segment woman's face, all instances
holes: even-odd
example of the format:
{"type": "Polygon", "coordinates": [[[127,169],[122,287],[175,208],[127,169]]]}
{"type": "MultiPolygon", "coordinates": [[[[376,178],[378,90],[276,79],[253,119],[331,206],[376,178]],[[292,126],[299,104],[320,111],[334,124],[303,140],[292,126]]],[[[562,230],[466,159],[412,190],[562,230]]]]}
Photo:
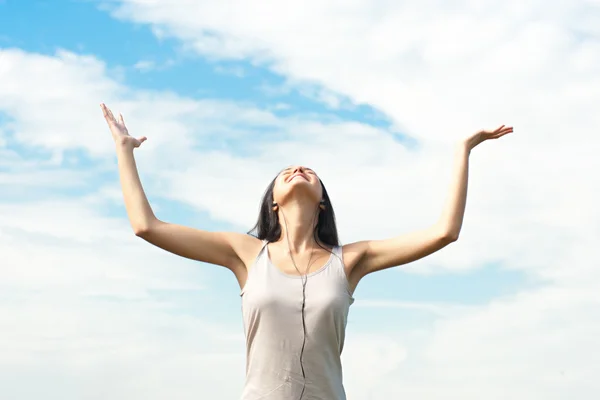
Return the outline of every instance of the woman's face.
{"type": "Polygon", "coordinates": [[[286,200],[298,196],[307,197],[313,201],[316,205],[322,200],[322,187],[319,179],[317,175],[312,169],[301,166],[292,166],[285,169],[277,176],[273,190],[273,200],[279,204],[284,204],[286,200]]]}

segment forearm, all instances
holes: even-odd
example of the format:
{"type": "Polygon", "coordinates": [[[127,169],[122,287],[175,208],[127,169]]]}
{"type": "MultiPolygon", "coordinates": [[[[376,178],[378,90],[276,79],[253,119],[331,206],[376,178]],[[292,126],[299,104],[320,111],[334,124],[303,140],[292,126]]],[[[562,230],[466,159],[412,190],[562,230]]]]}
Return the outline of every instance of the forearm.
{"type": "Polygon", "coordinates": [[[142,187],[133,153],[133,148],[125,144],[116,143],[116,147],[120,179],[126,210],[132,227],[136,234],[142,233],[148,229],[152,222],[156,219],[142,187]]]}
{"type": "Polygon", "coordinates": [[[442,214],[438,224],[444,235],[454,240],[458,238],[462,225],[465,211],[468,185],[468,173],[470,148],[467,143],[462,142],[457,145],[455,155],[454,167],[452,175],[449,194],[442,214]]]}

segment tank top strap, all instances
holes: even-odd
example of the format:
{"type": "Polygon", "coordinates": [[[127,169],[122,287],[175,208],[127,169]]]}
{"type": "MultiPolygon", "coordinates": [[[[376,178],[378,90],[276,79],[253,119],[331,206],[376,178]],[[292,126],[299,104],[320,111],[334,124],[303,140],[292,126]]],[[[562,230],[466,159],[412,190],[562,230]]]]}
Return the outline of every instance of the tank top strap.
{"type": "Polygon", "coordinates": [[[332,253],[332,258],[331,262],[332,266],[336,271],[336,274],[345,277],[344,265],[343,260],[342,247],[340,246],[333,246],[331,251],[332,253]]]}
{"type": "Polygon", "coordinates": [[[247,274],[246,283],[240,292],[240,296],[243,296],[247,288],[250,281],[252,280],[251,277],[256,275],[260,273],[264,273],[268,258],[267,253],[267,246],[269,242],[266,240],[262,240],[262,246],[255,258],[254,261],[247,274]]]}
{"type": "Polygon", "coordinates": [[[268,253],[267,245],[270,243],[266,240],[262,240],[262,246],[260,250],[255,259],[254,265],[252,266],[251,270],[256,269],[264,264],[265,264],[268,259],[268,253]]]}
{"type": "Polygon", "coordinates": [[[263,239],[262,242],[262,246],[260,252],[259,251],[259,256],[262,256],[265,251],[266,248],[269,243],[269,241],[265,239],[263,239]]]}
{"type": "Polygon", "coordinates": [[[351,305],[354,301],[354,298],[350,288],[347,275],[346,276],[345,264],[343,260],[343,246],[335,246],[332,248],[333,258],[332,263],[337,275],[344,285],[350,298],[351,305]]]}
{"type": "Polygon", "coordinates": [[[333,252],[335,256],[339,257],[340,261],[342,258],[342,247],[340,246],[333,246],[332,248],[332,252],[333,252]]]}

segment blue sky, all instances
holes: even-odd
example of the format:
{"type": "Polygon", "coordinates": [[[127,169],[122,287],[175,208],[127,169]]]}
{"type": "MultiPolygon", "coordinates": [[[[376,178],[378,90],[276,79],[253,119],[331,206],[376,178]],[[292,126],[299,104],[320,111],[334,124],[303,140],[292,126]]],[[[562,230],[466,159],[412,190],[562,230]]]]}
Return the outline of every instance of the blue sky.
{"type": "MultiPolygon", "coordinates": [[[[291,105],[294,113],[315,113],[323,118],[341,118],[362,121],[378,126],[389,126],[389,120],[374,108],[367,105],[354,104],[342,94],[336,94],[346,107],[335,109],[328,108],[299,94],[297,90],[285,87],[286,78],[244,61],[214,60],[201,57],[185,51],[177,40],[156,38],[148,26],[122,22],[101,11],[108,6],[92,1],[63,1],[51,2],[26,1],[22,2],[6,2],[2,4],[3,11],[1,17],[3,47],[16,47],[33,52],[51,55],[58,49],[64,49],[83,54],[91,54],[101,59],[123,79],[129,87],[137,88],[172,91],[184,96],[213,98],[249,102],[266,107],[275,107],[281,103],[291,105]],[[143,66],[146,62],[155,64],[158,70],[151,68],[147,71],[143,66]]],[[[284,109],[275,111],[284,115],[289,112],[284,109]]]]}
{"type": "MultiPolygon", "coordinates": [[[[298,162],[311,164],[321,174],[333,199],[343,241],[387,237],[427,226],[440,214],[450,181],[454,143],[476,129],[511,123],[523,134],[477,148],[473,154],[467,211],[460,240],[428,259],[368,276],[359,286],[348,324],[348,391],[361,399],[420,393],[421,399],[438,399],[446,389],[470,399],[459,382],[469,382],[469,372],[481,370],[509,385],[517,378],[509,367],[523,362],[518,349],[532,347],[526,338],[561,318],[570,319],[597,305],[597,298],[582,295],[600,277],[581,258],[581,247],[597,233],[582,222],[600,220],[590,207],[597,195],[597,187],[575,172],[583,160],[594,167],[593,153],[556,133],[568,126],[581,132],[600,127],[585,105],[600,98],[592,65],[600,58],[600,34],[589,21],[585,1],[544,8],[541,20],[533,19],[541,6],[528,2],[519,18],[501,2],[478,11],[465,3],[450,11],[440,2],[432,10],[380,3],[381,14],[365,0],[345,9],[335,2],[307,2],[304,10],[292,1],[270,6],[232,1],[218,5],[209,2],[63,1],[4,1],[0,1],[0,180],[0,249],[10,261],[0,268],[8,278],[0,286],[0,328],[10,355],[0,366],[0,371],[12,371],[8,392],[26,400],[37,395],[17,382],[37,375],[46,391],[62,399],[79,399],[82,393],[97,393],[98,373],[115,378],[106,398],[155,398],[177,383],[190,389],[180,396],[200,395],[204,386],[219,388],[219,374],[235,368],[234,384],[221,396],[233,396],[242,384],[243,354],[239,289],[230,271],[177,258],[133,237],[121,199],[114,152],[98,104],[103,102],[123,113],[133,135],[150,138],[136,153],[142,181],[157,215],[163,220],[210,230],[247,231],[252,225],[263,189],[282,166],[298,162]],[[143,365],[136,380],[156,380],[147,394],[123,377],[128,369],[143,365]],[[505,365],[494,364],[496,352],[485,345],[488,336],[507,353],[505,365]],[[166,373],[177,366],[208,373],[198,382],[193,373],[166,373]],[[563,304],[566,315],[558,317],[540,304],[563,304]],[[475,349],[478,355],[462,360],[451,348],[475,349]],[[542,165],[555,165],[557,158],[572,166],[547,173],[542,165]],[[72,391],[56,381],[78,378],[80,389],[72,391]],[[569,33],[575,24],[587,32],[586,38],[574,40],[569,33]],[[443,369],[452,361],[464,363],[460,372],[443,369]],[[460,27],[466,24],[482,32],[476,38],[460,27]],[[53,372],[45,363],[64,356],[53,372]],[[164,365],[153,371],[149,365],[164,357],[164,365]],[[396,373],[398,384],[381,384],[396,373]],[[441,370],[448,374],[434,377],[427,370],[441,370]],[[532,54],[527,46],[534,41],[539,49],[532,54]],[[439,391],[426,389],[433,378],[439,391]],[[203,364],[215,357],[213,368],[203,364]]],[[[562,393],[572,387],[565,383],[535,387],[515,385],[513,395],[562,393]]],[[[579,350],[575,333],[565,328],[557,353],[574,354],[579,350]]],[[[530,367],[550,377],[556,370],[535,358],[530,367]]],[[[568,356],[577,377],[585,377],[588,365],[568,356]]],[[[478,395],[498,389],[489,381],[477,389],[478,395]]],[[[532,353],[547,351],[541,343],[532,353]]],[[[585,322],[597,329],[598,319],[585,322]]]]}
{"type": "MultiPolygon", "coordinates": [[[[274,108],[279,104],[287,104],[291,109],[273,112],[279,115],[299,115],[310,113],[323,120],[336,119],[359,122],[387,129],[391,126],[384,116],[373,107],[354,104],[346,100],[348,107],[344,109],[335,109],[300,94],[297,89],[284,89],[285,78],[247,62],[220,62],[185,53],[176,40],[158,40],[148,27],[122,22],[111,18],[98,3],[85,1],[31,2],[7,2],[3,4],[1,24],[4,45],[51,56],[59,49],[94,55],[105,62],[108,69],[117,71],[118,79],[131,88],[174,92],[184,97],[222,99],[249,103],[266,108],[274,108]],[[175,64],[156,70],[140,71],[134,67],[140,60],[152,62],[159,65],[175,64]],[[265,94],[264,86],[280,90],[280,94],[265,94]],[[223,71],[237,69],[243,72],[241,77],[223,71]]],[[[471,304],[484,302],[496,296],[513,292],[524,284],[525,277],[518,272],[504,270],[489,264],[485,269],[462,275],[446,274],[429,277],[402,274],[399,278],[396,271],[388,271],[368,279],[369,285],[361,285],[361,293],[369,296],[412,301],[453,301],[471,304]]],[[[200,211],[188,208],[177,202],[161,200],[161,218],[182,223],[193,220],[196,225],[215,230],[236,228],[218,221],[212,221],[200,211]]],[[[225,140],[214,145],[233,152],[240,151],[238,142],[225,140]]],[[[123,205],[117,205],[107,214],[125,217],[123,205]]],[[[231,284],[231,277],[219,275],[219,286],[231,284]]],[[[116,174],[106,174],[105,179],[113,182],[116,174]]],[[[253,140],[250,134],[247,140],[253,140]]],[[[249,202],[257,203],[258,199],[249,202]]]]}

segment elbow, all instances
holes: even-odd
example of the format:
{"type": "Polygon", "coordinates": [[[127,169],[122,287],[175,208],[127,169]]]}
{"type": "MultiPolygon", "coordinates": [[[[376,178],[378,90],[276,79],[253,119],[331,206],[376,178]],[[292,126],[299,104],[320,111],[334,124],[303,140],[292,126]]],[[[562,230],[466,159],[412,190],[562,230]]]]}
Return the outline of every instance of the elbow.
{"type": "Polygon", "coordinates": [[[452,243],[457,241],[459,237],[459,235],[452,235],[447,238],[448,244],[452,243]]]}
{"type": "Polygon", "coordinates": [[[457,241],[459,237],[459,233],[457,232],[444,232],[441,236],[442,240],[445,244],[449,244],[457,241]]]}
{"type": "Polygon", "coordinates": [[[459,234],[457,233],[455,234],[450,234],[446,236],[446,240],[450,243],[456,242],[458,240],[459,236],[459,234]]]}
{"type": "Polygon", "coordinates": [[[439,222],[434,226],[435,235],[439,238],[439,240],[444,246],[449,244],[458,240],[460,231],[460,225],[457,229],[452,227],[447,224],[439,222]]]}
{"type": "Polygon", "coordinates": [[[147,226],[139,225],[140,226],[136,225],[137,226],[133,226],[133,229],[135,236],[143,238],[144,237],[148,235],[149,229],[147,226]]]}
{"type": "Polygon", "coordinates": [[[153,224],[146,222],[144,223],[132,223],[132,227],[134,234],[138,237],[144,238],[148,236],[148,235],[151,231],[152,227],[153,224]]]}

